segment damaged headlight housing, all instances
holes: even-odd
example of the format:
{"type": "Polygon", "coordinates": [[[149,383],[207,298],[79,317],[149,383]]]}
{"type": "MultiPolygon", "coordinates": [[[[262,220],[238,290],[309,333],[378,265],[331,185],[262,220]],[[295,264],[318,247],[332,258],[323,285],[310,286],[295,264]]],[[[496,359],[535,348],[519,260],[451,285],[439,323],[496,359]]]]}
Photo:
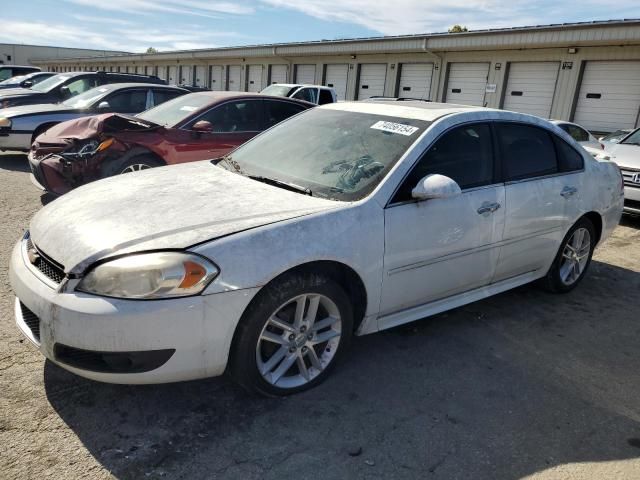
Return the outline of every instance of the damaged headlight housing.
{"type": "Polygon", "coordinates": [[[191,253],[170,251],[129,255],[97,265],[82,279],[76,289],[83,292],[104,296],[128,299],[159,299],[189,296],[201,293],[212,280],[218,275],[219,271],[215,264],[206,258],[191,253]]]}

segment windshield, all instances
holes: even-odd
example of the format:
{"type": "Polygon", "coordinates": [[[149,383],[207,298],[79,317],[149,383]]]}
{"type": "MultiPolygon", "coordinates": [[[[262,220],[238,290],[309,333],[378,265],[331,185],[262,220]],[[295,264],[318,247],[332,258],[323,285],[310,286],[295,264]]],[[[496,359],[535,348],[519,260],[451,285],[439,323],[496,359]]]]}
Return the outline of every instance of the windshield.
{"type": "Polygon", "coordinates": [[[23,75],[21,76],[17,76],[9,78],[1,82],[0,81],[0,85],[9,85],[18,84],[24,80],[27,77],[23,75]]]}
{"type": "Polygon", "coordinates": [[[623,144],[640,145],[640,129],[637,129],[631,134],[625,138],[619,143],[623,144]]]}
{"type": "Polygon", "coordinates": [[[104,87],[98,87],[89,90],[83,93],[77,95],[62,102],[63,105],[73,108],[83,108],[88,107],[96,101],[105,96],[109,91],[109,89],[104,87]]]}
{"type": "Polygon", "coordinates": [[[631,132],[631,130],[619,130],[605,136],[600,139],[602,141],[608,142],[615,143],[619,142],[620,140],[631,132]]]}
{"type": "Polygon", "coordinates": [[[274,180],[292,185],[315,196],[339,200],[351,201],[363,198],[376,187],[392,167],[431,123],[426,121],[336,110],[313,109],[296,116],[294,120],[285,121],[240,147],[218,163],[221,167],[263,180],[274,180]]]}
{"type": "Polygon", "coordinates": [[[274,84],[267,87],[260,92],[263,94],[277,96],[287,97],[300,86],[289,86],[274,84]]]}
{"type": "Polygon", "coordinates": [[[64,82],[70,78],[70,76],[61,74],[59,75],[55,75],[31,87],[32,90],[34,90],[45,93],[51,90],[64,82]]]}
{"type": "Polygon", "coordinates": [[[168,101],[137,115],[140,118],[163,126],[174,127],[196,112],[208,106],[214,101],[210,94],[200,94],[196,93],[184,95],[168,101]]]}

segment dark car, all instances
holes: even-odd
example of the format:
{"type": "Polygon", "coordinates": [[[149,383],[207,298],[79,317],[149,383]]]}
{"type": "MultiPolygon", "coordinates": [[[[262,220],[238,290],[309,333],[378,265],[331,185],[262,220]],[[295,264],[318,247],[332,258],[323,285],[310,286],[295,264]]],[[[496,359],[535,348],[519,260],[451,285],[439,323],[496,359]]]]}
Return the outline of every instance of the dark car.
{"type": "Polygon", "coordinates": [[[29,88],[36,84],[40,82],[57,74],[50,72],[34,72],[27,74],[23,75],[19,75],[12,77],[0,82],[0,89],[15,88],[29,88]]]}
{"type": "Polygon", "coordinates": [[[36,139],[28,155],[35,183],[50,192],[59,195],[85,183],[105,177],[160,166],[221,157],[261,132],[290,117],[315,106],[307,102],[286,98],[239,92],[200,92],[182,96],[133,117],[116,114],[105,114],[70,121],[54,126],[36,139]]]}
{"type": "Polygon", "coordinates": [[[179,87],[144,83],[119,83],[97,87],[57,104],[48,104],[26,105],[0,109],[0,150],[17,150],[28,151],[31,147],[32,141],[39,135],[49,128],[58,123],[99,113],[116,112],[133,115],[190,92],[179,87]]]}
{"type": "Polygon", "coordinates": [[[28,66],[6,65],[0,64],[0,82],[13,77],[41,71],[39,67],[28,66]]]}
{"type": "Polygon", "coordinates": [[[143,83],[166,84],[165,81],[155,76],[122,73],[102,72],[70,72],[55,75],[29,88],[19,88],[0,90],[0,108],[6,108],[21,105],[26,105],[50,103],[58,103],[98,86],[115,83],[143,83]]]}

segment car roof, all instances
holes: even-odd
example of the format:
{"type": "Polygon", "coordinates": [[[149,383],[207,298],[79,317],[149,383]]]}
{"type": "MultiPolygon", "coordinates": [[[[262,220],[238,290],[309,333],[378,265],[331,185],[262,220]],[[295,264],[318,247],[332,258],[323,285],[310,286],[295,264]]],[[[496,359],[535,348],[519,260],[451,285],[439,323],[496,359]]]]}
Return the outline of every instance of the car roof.
{"type": "Polygon", "coordinates": [[[405,101],[399,102],[392,100],[381,100],[374,102],[340,102],[323,105],[316,108],[366,113],[415,119],[429,121],[433,121],[446,115],[457,113],[479,111],[502,111],[481,107],[443,103],[416,101],[405,101]]]}
{"type": "Polygon", "coordinates": [[[27,68],[36,70],[40,70],[40,68],[38,67],[26,65],[22,65],[4,64],[0,64],[0,69],[3,68],[27,68]]]}
{"type": "Polygon", "coordinates": [[[173,85],[156,84],[145,82],[122,82],[120,83],[112,83],[100,85],[93,88],[98,88],[110,90],[116,90],[126,88],[136,87],[153,88],[164,88],[183,91],[188,92],[186,89],[173,85]]]}
{"type": "Polygon", "coordinates": [[[281,101],[286,101],[309,105],[315,105],[305,101],[304,101],[287,97],[267,95],[259,93],[235,91],[205,91],[201,92],[194,92],[189,94],[192,95],[205,96],[210,97],[212,102],[225,99],[234,98],[249,98],[262,99],[266,98],[281,101]]]}

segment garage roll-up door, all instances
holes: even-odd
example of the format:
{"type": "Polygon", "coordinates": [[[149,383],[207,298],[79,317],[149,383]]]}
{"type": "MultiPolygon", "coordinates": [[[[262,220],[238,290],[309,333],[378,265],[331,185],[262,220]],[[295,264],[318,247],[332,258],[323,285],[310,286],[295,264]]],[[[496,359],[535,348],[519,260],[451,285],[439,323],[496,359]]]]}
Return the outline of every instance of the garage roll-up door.
{"type": "Polygon", "coordinates": [[[404,97],[424,99],[430,99],[430,94],[433,70],[433,63],[424,63],[408,64],[400,64],[400,74],[397,92],[397,97],[404,97]]]}
{"type": "Polygon", "coordinates": [[[573,120],[588,129],[600,132],[608,132],[624,128],[633,128],[637,125],[640,106],[640,61],[591,61],[586,63],[583,73],[573,120]]]}
{"type": "Polygon", "coordinates": [[[205,86],[207,81],[206,74],[206,67],[203,65],[199,65],[195,67],[195,75],[194,84],[197,86],[205,86]]]}
{"type": "Polygon", "coordinates": [[[225,89],[224,76],[224,67],[219,65],[210,66],[210,89],[214,91],[220,91],[225,89]]]}
{"type": "Polygon", "coordinates": [[[311,84],[315,84],[315,73],[316,65],[307,65],[299,64],[295,66],[295,76],[294,83],[311,84]]]}
{"type": "Polygon", "coordinates": [[[169,66],[168,69],[168,75],[167,82],[172,85],[175,85],[180,82],[178,82],[178,70],[177,66],[169,66]]]}
{"type": "Polygon", "coordinates": [[[333,88],[336,92],[338,100],[346,100],[347,87],[348,81],[348,64],[326,64],[325,79],[324,85],[333,88]]]}
{"type": "Polygon", "coordinates": [[[460,63],[449,63],[448,80],[445,95],[445,102],[465,105],[484,106],[485,92],[489,69],[489,63],[460,63]]]}
{"type": "Polygon", "coordinates": [[[228,86],[227,90],[232,91],[241,91],[241,67],[238,65],[230,65],[228,68],[228,86]]]}
{"type": "Polygon", "coordinates": [[[386,79],[387,64],[361,64],[360,69],[357,100],[361,100],[375,96],[384,96],[384,91],[386,79]]]}
{"type": "Polygon", "coordinates": [[[504,109],[538,116],[544,118],[549,118],[551,110],[559,68],[559,62],[514,62],[509,64],[507,85],[504,94],[503,105],[504,109]]]}
{"type": "Polygon", "coordinates": [[[270,84],[283,83],[287,83],[288,71],[288,65],[271,65],[270,84]]]}
{"type": "Polygon", "coordinates": [[[181,75],[180,84],[187,85],[192,85],[193,79],[193,75],[194,66],[188,65],[184,65],[180,67],[181,73],[181,75]]]}
{"type": "Polygon", "coordinates": [[[251,92],[259,92],[262,88],[262,75],[263,65],[248,65],[247,68],[247,72],[246,91],[251,92]]]}

